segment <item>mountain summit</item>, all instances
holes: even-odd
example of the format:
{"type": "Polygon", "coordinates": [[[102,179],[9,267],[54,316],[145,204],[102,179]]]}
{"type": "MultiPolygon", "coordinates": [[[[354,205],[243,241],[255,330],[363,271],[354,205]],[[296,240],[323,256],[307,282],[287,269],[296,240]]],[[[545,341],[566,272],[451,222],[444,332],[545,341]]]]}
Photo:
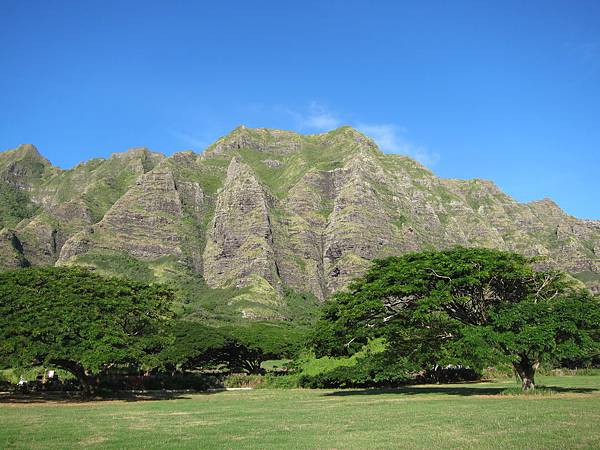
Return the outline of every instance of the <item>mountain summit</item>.
{"type": "Polygon", "coordinates": [[[214,142],[202,155],[184,151],[168,157],[140,148],[101,159],[93,159],[67,171],[54,167],[30,145],[0,153],[0,267],[7,268],[49,264],[80,264],[105,273],[147,280],[169,281],[180,289],[184,311],[202,317],[295,318],[307,304],[320,301],[364,272],[372,259],[416,250],[446,248],[456,245],[492,247],[540,257],[539,264],[568,271],[596,290],[600,284],[600,222],[571,218],[549,199],[522,204],[507,196],[490,181],[441,179],[409,157],[382,153],[372,140],[348,126],[326,133],[307,135],[272,129],[241,127],[214,142]]]}

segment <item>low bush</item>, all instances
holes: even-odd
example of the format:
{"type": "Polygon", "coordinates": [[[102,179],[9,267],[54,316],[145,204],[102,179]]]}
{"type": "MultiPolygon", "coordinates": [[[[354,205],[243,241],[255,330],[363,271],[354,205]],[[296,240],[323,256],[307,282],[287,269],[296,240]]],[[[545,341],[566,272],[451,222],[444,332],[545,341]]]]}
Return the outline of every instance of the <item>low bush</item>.
{"type": "Polygon", "coordinates": [[[580,369],[575,369],[573,375],[594,376],[600,376],[600,368],[582,368],[580,369]]]}
{"type": "Polygon", "coordinates": [[[298,374],[274,375],[268,374],[262,378],[263,380],[262,384],[258,385],[257,388],[278,389],[291,389],[300,387],[299,381],[301,376],[298,374]]]}
{"type": "Polygon", "coordinates": [[[366,387],[374,385],[365,375],[365,371],[355,366],[341,366],[330,371],[314,375],[301,375],[298,381],[299,387],[316,389],[321,388],[339,388],[366,387]]]}
{"type": "Polygon", "coordinates": [[[445,367],[437,366],[436,368],[418,374],[414,380],[417,383],[427,384],[434,383],[440,383],[444,384],[468,381],[476,381],[482,378],[481,373],[469,367],[459,366],[449,366],[445,367]]]}
{"type": "Polygon", "coordinates": [[[260,375],[233,374],[232,374],[226,377],[225,378],[223,383],[225,387],[230,388],[254,388],[262,384],[264,380],[264,376],[260,375]]]}
{"type": "Polygon", "coordinates": [[[486,380],[509,379],[515,376],[513,367],[508,365],[501,365],[497,366],[484,368],[482,372],[481,379],[486,380]]]}
{"type": "Polygon", "coordinates": [[[359,359],[355,365],[349,366],[339,366],[331,370],[321,373],[313,375],[301,375],[298,381],[299,387],[310,388],[352,388],[375,387],[387,387],[396,386],[407,383],[412,379],[408,364],[403,360],[399,360],[392,362],[388,360],[385,353],[381,353],[372,355],[359,359]]]}
{"type": "Polygon", "coordinates": [[[220,377],[211,374],[193,373],[178,373],[174,374],[164,373],[159,373],[147,376],[137,375],[122,375],[111,377],[104,377],[100,378],[98,386],[102,392],[109,392],[133,390],[191,390],[204,391],[209,389],[222,388],[223,383],[220,377]]]}
{"type": "Polygon", "coordinates": [[[554,376],[578,376],[576,375],[585,376],[600,376],[600,369],[596,368],[581,368],[577,369],[561,368],[554,368],[556,369],[551,369],[539,371],[539,374],[543,375],[554,376]]]}

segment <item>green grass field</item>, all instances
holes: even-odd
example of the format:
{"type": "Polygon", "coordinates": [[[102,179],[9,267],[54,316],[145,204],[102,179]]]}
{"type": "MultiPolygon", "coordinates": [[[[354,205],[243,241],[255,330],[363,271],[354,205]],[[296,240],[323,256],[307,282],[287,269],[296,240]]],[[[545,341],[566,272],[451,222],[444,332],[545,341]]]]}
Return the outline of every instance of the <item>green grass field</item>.
{"type": "Polygon", "coordinates": [[[600,448],[600,376],[566,376],[562,377],[541,377],[537,382],[552,388],[553,392],[544,391],[534,395],[506,395],[501,392],[516,385],[512,380],[503,382],[408,387],[394,391],[359,390],[269,390],[235,391],[201,394],[182,394],[171,399],[153,400],[118,400],[85,402],[3,398],[0,404],[0,448],[247,448],[502,448],[529,449],[600,448]]]}

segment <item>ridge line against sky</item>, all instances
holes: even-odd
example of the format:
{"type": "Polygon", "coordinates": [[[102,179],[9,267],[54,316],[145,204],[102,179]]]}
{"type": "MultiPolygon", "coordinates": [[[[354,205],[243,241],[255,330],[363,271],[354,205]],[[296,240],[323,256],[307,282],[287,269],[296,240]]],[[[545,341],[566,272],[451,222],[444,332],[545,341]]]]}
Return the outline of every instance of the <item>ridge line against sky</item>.
{"type": "MultiPolygon", "coordinates": [[[[289,108],[281,107],[271,107],[277,113],[290,116],[294,121],[294,126],[289,130],[304,134],[309,134],[317,132],[327,132],[347,124],[373,139],[383,152],[402,154],[408,156],[433,169],[440,158],[439,153],[431,151],[425,147],[409,141],[406,137],[407,129],[398,124],[388,123],[368,123],[346,119],[339,114],[332,111],[318,102],[312,100],[304,112],[297,111],[289,108]]],[[[191,132],[185,132],[175,129],[166,130],[183,145],[189,146],[192,150],[201,151],[222,136],[215,136],[210,139],[202,139],[196,136],[191,132]]],[[[262,128],[273,128],[271,127],[258,127],[262,128]]],[[[253,105],[254,110],[258,107],[253,105]]]]}
{"type": "Polygon", "coordinates": [[[27,1],[1,0],[0,63],[5,69],[0,75],[0,148],[5,149],[32,142],[56,165],[68,168],[82,161],[141,145],[168,154],[187,148],[199,151],[240,124],[317,133],[346,123],[374,138],[385,152],[408,154],[446,178],[481,178],[491,180],[521,203],[550,196],[571,215],[600,220],[600,125],[600,2],[590,0],[541,2],[424,1],[420,2],[333,0],[296,3],[224,1],[218,4],[189,1],[172,3],[156,0],[27,1]]]}

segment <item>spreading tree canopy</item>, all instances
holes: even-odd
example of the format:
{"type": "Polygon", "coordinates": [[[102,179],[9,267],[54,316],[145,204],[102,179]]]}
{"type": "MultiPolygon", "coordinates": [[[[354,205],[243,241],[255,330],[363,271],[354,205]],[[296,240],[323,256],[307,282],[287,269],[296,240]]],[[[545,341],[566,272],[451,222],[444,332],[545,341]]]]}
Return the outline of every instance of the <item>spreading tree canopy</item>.
{"type": "Polygon", "coordinates": [[[553,271],[534,271],[531,259],[518,254],[488,249],[456,248],[447,251],[414,253],[375,261],[366,275],[350,284],[349,288],[336,294],[326,305],[313,337],[313,344],[318,355],[348,354],[360,348],[370,337],[384,335],[387,339],[390,352],[424,366],[431,364],[460,363],[480,367],[501,362],[510,362],[521,379],[525,390],[533,388],[535,371],[544,359],[598,355],[600,336],[600,303],[588,291],[576,287],[564,274],[553,271]]]}
{"type": "Polygon", "coordinates": [[[91,376],[112,365],[121,364],[132,364],[147,368],[154,367],[159,363],[159,354],[168,339],[167,324],[171,316],[170,309],[174,296],[171,291],[161,286],[144,284],[115,278],[104,278],[80,268],[48,268],[26,269],[0,273],[0,359],[13,366],[33,365],[56,366],[64,369],[76,376],[86,394],[90,394],[93,388],[91,376]]]}
{"type": "Polygon", "coordinates": [[[267,360],[276,359],[293,358],[305,343],[305,335],[302,329],[284,325],[255,322],[245,325],[241,325],[223,328],[223,332],[226,336],[227,342],[224,354],[230,369],[237,371],[245,371],[251,373],[262,373],[261,363],[267,360]]]}
{"type": "Polygon", "coordinates": [[[224,354],[228,341],[223,333],[214,327],[207,326],[197,322],[182,320],[178,320],[173,323],[171,330],[173,337],[173,341],[165,348],[161,354],[164,365],[172,369],[184,371],[188,370],[212,368],[227,362],[224,354]]]}
{"type": "Polygon", "coordinates": [[[180,320],[175,322],[172,328],[174,340],[163,352],[162,356],[166,365],[179,370],[206,369],[223,366],[234,372],[247,372],[255,374],[262,372],[261,363],[267,360],[274,359],[291,358],[301,349],[305,342],[305,334],[302,329],[284,324],[278,324],[262,322],[239,323],[217,327],[206,326],[197,322],[180,320]]]}

